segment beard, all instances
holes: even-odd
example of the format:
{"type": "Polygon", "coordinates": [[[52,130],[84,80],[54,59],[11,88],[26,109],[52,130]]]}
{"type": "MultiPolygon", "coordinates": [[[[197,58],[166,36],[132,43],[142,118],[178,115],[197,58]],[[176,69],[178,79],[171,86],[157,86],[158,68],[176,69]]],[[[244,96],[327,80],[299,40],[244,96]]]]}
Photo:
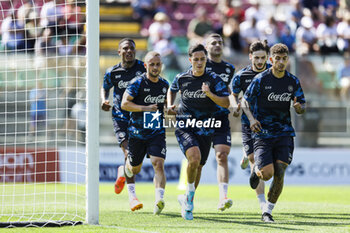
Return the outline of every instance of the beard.
{"type": "Polygon", "coordinates": [[[255,69],[259,71],[264,70],[266,66],[266,63],[264,63],[261,67],[260,69],[255,63],[254,65],[255,69]]]}

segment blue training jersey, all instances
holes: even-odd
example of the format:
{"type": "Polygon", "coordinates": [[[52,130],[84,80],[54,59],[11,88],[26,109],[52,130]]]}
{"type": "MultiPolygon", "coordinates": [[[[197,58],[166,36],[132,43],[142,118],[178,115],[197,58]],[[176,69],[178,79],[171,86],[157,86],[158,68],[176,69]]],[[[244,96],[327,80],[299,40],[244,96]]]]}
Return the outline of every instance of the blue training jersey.
{"type": "MultiPolygon", "coordinates": [[[[260,73],[261,72],[256,72],[253,70],[251,65],[249,65],[236,73],[232,80],[231,87],[231,89],[233,93],[238,95],[242,90],[243,94],[245,93],[248,87],[256,75],[260,73]]],[[[248,119],[245,113],[243,112],[241,116],[241,120],[242,124],[246,124],[248,125],[250,124],[248,119]]],[[[266,65],[267,69],[271,67],[271,65],[267,63],[266,65]]]]}
{"type": "Polygon", "coordinates": [[[244,94],[244,98],[248,101],[254,118],[260,122],[262,126],[262,132],[252,134],[254,138],[271,138],[283,136],[295,136],[295,132],[291,122],[290,108],[295,96],[301,104],[305,103],[305,97],[298,78],[286,71],[283,78],[277,78],[272,74],[272,70],[269,69],[255,76],[255,77],[244,94]]]}
{"type": "Polygon", "coordinates": [[[145,120],[144,117],[144,112],[130,112],[130,120],[128,128],[129,136],[130,137],[146,140],[152,138],[156,135],[162,134],[166,132],[163,126],[164,110],[164,103],[165,105],[167,91],[169,87],[169,83],[164,79],[160,77],[159,78],[158,82],[155,83],[149,80],[146,76],[146,73],[133,79],[128,86],[126,90],[127,93],[134,98],[132,102],[139,105],[148,105],[157,104],[159,112],[161,115],[159,119],[160,127],[158,128],[145,128],[144,125],[145,120]]]}
{"type": "MultiPolygon", "coordinates": [[[[231,64],[224,61],[222,61],[219,63],[217,63],[209,59],[208,60],[206,66],[206,71],[210,72],[214,72],[217,76],[221,78],[222,80],[226,85],[228,88],[233,76],[235,71],[235,67],[231,64]]],[[[230,113],[231,112],[227,109],[217,105],[217,109],[218,108],[214,114],[216,116],[226,115],[230,113]]]]}
{"type": "MultiPolygon", "coordinates": [[[[218,96],[228,96],[229,94],[227,86],[218,76],[211,72],[206,72],[201,76],[197,77],[192,75],[192,71],[191,69],[187,71],[176,76],[170,88],[171,92],[176,92],[180,91],[181,94],[177,117],[177,120],[192,119],[204,121],[210,118],[214,117],[215,110],[217,109],[217,105],[202,91],[202,85],[204,82],[208,84],[211,91],[218,96]]],[[[194,127],[194,132],[199,135],[210,135],[214,133],[214,128],[207,128],[203,127],[199,128],[194,127]]]]}
{"type": "Polygon", "coordinates": [[[128,68],[123,68],[120,63],[112,67],[108,68],[104,76],[103,87],[105,91],[109,92],[110,89],[114,87],[113,96],[113,101],[112,116],[116,118],[121,121],[129,122],[129,112],[125,111],[121,109],[121,103],[124,92],[127,87],[129,82],[134,78],[146,72],[144,65],[142,61],[136,59],[135,63],[132,67],[128,68]]]}

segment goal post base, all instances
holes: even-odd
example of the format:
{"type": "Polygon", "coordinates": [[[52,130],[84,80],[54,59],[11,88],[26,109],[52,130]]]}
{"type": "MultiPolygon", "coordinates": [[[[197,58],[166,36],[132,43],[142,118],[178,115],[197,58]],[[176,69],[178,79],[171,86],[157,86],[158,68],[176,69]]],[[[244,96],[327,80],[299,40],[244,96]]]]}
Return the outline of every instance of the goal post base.
{"type": "Polygon", "coordinates": [[[54,227],[73,226],[81,225],[84,223],[81,221],[49,221],[45,222],[0,222],[0,228],[6,228],[25,227],[54,227]]]}

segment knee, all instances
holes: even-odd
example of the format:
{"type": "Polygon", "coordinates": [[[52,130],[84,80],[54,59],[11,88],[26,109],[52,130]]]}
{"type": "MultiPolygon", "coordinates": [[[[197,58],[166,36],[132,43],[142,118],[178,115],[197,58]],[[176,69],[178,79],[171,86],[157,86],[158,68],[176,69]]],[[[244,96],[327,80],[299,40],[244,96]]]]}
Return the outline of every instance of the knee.
{"type": "Polygon", "coordinates": [[[132,169],[131,169],[133,174],[138,174],[141,170],[141,165],[137,165],[139,166],[132,167],[132,169]]]}
{"type": "Polygon", "coordinates": [[[274,173],[273,169],[271,169],[265,168],[267,169],[263,169],[258,172],[257,173],[257,174],[262,180],[267,181],[271,179],[274,175],[274,173]]]}
{"type": "Polygon", "coordinates": [[[217,152],[216,155],[216,159],[219,164],[225,164],[227,163],[228,153],[226,152],[217,152]]]}
{"type": "Polygon", "coordinates": [[[201,159],[201,155],[199,149],[196,149],[192,148],[187,151],[186,156],[188,160],[188,166],[194,168],[198,168],[198,167],[200,164],[201,159]]]}
{"type": "Polygon", "coordinates": [[[252,153],[247,156],[250,162],[254,164],[255,162],[254,158],[254,154],[252,153]]]}
{"type": "Polygon", "coordinates": [[[154,170],[158,172],[162,172],[164,169],[164,160],[162,159],[158,159],[152,162],[152,163],[154,170]]]}

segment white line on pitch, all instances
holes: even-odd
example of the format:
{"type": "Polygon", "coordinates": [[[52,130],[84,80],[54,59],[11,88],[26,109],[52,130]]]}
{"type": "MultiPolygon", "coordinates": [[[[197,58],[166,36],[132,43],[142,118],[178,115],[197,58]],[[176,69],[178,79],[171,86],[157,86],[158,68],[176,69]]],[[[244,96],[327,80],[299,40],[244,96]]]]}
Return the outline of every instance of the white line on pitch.
{"type": "Polygon", "coordinates": [[[97,227],[102,227],[109,228],[120,229],[133,231],[137,232],[150,233],[160,233],[158,232],[152,231],[140,230],[133,228],[128,228],[115,226],[103,225],[94,225],[97,227]]]}

